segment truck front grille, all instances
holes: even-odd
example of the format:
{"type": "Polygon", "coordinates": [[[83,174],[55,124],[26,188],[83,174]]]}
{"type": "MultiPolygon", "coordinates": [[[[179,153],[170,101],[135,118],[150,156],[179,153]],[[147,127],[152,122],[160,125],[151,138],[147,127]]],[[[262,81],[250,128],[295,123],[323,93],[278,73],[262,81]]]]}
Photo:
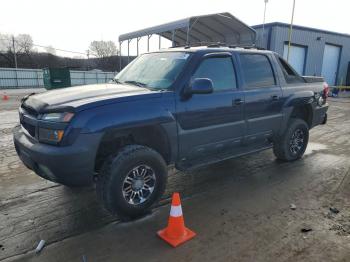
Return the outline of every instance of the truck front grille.
{"type": "Polygon", "coordinates": [[[35,126],[32,125],[23,121],[21,121],[21,124],[24,129],[28,132],[30,136],[35,137],[35,126]]]}
{"type": "Polygon", "coordinates": [[[24,109],[27,114],[35,118],[37,118],[38,114],[38,112],[30,107],[26,106],[23,102],[21,106],[22,108],[23,109],[24,109]]]}

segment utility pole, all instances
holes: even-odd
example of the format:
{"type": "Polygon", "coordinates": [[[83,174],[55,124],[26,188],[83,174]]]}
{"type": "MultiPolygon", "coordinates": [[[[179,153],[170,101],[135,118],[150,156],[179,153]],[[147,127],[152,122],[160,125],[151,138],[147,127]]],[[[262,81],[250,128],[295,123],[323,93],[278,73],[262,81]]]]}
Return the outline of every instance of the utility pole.
{"type": "Polygon", "coordinates": [[[15,68],[17,69],[17,59],[15,45],[15,39],[13,35],[12,36],[12,44],[14,55],[15,68]]]}
{"type": "Polygon", "coordinates": [[[265,5],[264,8],[263,24],[262,31],[262,44],[264,44],[264,36],[265,26],[266,10],[267,5],[268,1],[269,0],[264,0],[265,5]]]}
{"type": "Polygon", "coordinates": [[[294,18],[295,4],[296,0],[293,0],[293,6],[292,13],[291,22],[289,30],[289,36],[288,47],[287,58],[287,62],[289,62],[290,51],[291,41],[292,36],[293,22],[294,18]]]}

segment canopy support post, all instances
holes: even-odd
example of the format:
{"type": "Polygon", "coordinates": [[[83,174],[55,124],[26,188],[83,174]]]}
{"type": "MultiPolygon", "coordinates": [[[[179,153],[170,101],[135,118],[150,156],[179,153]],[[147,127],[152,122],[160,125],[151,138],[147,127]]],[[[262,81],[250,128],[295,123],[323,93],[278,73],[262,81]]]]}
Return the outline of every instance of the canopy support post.
{"type": "Polygon", "coordinates": [[[149,41],[152,36],[153,35],[147,35],[147,52],[149,52],[149,41]]]}
{"type": "Polygon", "coordinates": [[[159,49],[161,49],[161,35],[159,35],[159,49]]]}
{"type": "Polygon", "coordinates": [[[119,41],[119,73],[121,71],[122,67],[122,56],[121,52],[122,44],[123,41],[119,41]]]}
{"type": "Polygon", "coordinates": [[[141,38],[142,37],[137,37],[137,57],[139,54],[139,42],[141,38]]]}
{"type": "Polygon", "coordinates": [[[190,45],[189,44],[189,37],[190,25],[188,25],[187,28],[186,42],[186,46],[190,45]]]}
{"type": "Polygon", "coordinates": [[[130,55],[129,54],[130,41],[131,43],[132,39],[128,39],[128,51],[127,60],[128,64],[130,59],[129,58],[130,55]]]}
{"type": "Polygon", "coordinates": [[[172,33],[172,47],[175,47],[175,30],[173,30],[172,33]]]}

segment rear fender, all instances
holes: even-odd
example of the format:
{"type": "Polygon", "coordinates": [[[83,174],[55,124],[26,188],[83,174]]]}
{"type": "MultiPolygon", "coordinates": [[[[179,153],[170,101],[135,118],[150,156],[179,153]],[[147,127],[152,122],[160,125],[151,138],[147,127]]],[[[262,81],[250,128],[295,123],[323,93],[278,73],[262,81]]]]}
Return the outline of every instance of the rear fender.
{"type": "Polygon", "coordinates": [[[314,92],[312,91],[302,91],[295,93],[286,100],[283,107],[285,108],[289,107],[293,107],[303,105],[312,104],[314,101],[314,92]]]}
{"type": "Polygon", "coordinates": [[[313,109],[315,105],[314,92],[312,91],[301,91],[296,93],[295,93],[286,100],[283,106],[283,118],[282,123],[281,130],[280,134],[283,134],[287,127],[290,119],[295,108],[300,107],[308,107],[308,109],[313,109]]]}

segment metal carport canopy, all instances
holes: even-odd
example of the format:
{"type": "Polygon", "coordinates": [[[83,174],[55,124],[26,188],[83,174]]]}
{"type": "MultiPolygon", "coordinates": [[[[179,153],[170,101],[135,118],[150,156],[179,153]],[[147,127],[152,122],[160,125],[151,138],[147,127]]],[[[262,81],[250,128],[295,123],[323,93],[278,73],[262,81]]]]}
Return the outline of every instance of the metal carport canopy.
{"type": "Polygon", "coordinates": [[[128,33],[119,36],[119,43],[127,40],[136,39],[146,36],[150,37],[151,35],[156,34],[172,41],[173,46],[180,46],[216,43],[224,43],[228,45],[241,46],[254,46],[256,38],[256,31],[229,13],[221,13],[191,17],[168,23],[128,33]]]}

